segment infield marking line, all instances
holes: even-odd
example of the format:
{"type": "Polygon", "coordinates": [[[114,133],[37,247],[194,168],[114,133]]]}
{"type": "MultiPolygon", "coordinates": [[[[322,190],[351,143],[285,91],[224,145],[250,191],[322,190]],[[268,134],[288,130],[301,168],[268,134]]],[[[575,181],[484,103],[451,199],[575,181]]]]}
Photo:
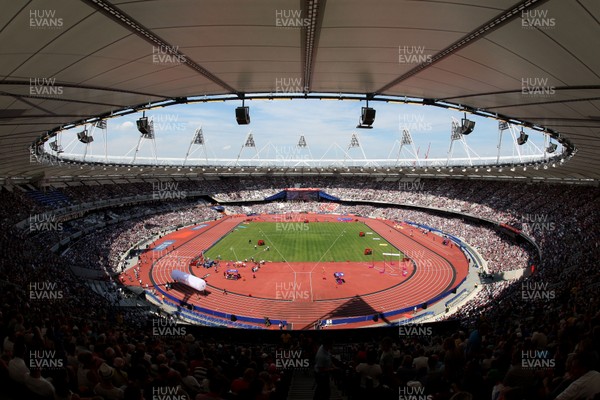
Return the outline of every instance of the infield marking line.
{"type": "Polygon", "coordinates": [[[275,245],[273,241],[265,234],[263,230],[259,228],[259,232],[262,233],[269,242],[273,247],[279,254],[284,261],[287,265],[294,273],[296,272],[294,269],[283,255],[275,245]]]}
{"type": "Polygon", "coordinates": [[[319,265],[321,261],[330,250],[340,238],[346,232],[345,228],[344,230],[342,230],[340,234],[338,234],[336,238],[326,251],[323,253],[321,257],[316,263],[313,267],[313,269],[309,272],[313,272],[315,268],[319,265]]]}

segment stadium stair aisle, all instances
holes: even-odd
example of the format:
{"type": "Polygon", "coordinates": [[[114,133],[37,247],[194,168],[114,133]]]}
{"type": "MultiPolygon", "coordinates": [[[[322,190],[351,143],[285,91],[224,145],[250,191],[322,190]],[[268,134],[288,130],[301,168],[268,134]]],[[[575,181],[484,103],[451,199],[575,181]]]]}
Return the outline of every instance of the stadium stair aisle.
{"type": "MultiPolygon", "coordinates": [[[[315,380],[312,371],[295,370],[293,375],[287,399],[290,400],[305,400],[313,398],[315,380]]],[[[346,400],[348,397],[343,396],[332,381],[331,384],[331,393],[330,400],[346,400]]]]}

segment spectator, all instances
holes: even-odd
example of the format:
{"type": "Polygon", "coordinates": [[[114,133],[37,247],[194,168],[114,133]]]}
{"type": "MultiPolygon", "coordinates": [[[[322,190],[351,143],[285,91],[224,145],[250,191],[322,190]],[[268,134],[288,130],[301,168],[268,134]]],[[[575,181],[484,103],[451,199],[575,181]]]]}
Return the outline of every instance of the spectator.
{"type": "Polygon", "coordinates": [[[357,365],[356,370],[360,380],[360,386],[361,398],[370,398],[374,396],[380,384],[379,380],[383,372],[381,366],[376,362],[377,358],[377,354],[375,350],[369,350],[367,353],[367,358],[366,362],[357,365]]]}
{"type": "Polygon", "coordinates": [[[119,388],[117,388],[113,385],[112,380],[114,376],[114,369],[105,363],[102,363],[98,370],[98,374],[100,378],[100,382],[94,387],[94,393],[102,397],[106,400],[122,400],[124,397],[124,392],[119,388]]]}
{"type": "Polygon", "coordinates": [[[47,399],[54,399],[55,390],[51,382],[41,376],[41,370],[38,368],[32,368],[29,374],[25,375],[25,387],[30,391],[36,395],[42,398],[47,399]]]}
{"type": "Polygon", "coordinates": [[[556,400],[567,400],[588,399],[592,399],[600,393],[600,372],[593,370],[594,360],[591,354],[578,353],[573,357],[571,366],[569,373],[573,381],[569,386],[556,397],[556,400]]]}

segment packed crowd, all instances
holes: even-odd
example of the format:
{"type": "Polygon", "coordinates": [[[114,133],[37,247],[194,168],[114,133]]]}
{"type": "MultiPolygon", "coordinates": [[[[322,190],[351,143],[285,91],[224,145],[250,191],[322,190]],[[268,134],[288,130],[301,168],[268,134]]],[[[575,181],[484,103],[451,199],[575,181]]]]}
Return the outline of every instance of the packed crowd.
{"type": "MultiPolygon", "coordinates": [[[[515,284],[519,284],[514,280],[503,280],[501,281],[489,282],[481,286],[481,290],[475,292],[475,296],[469,299],[468,303],[460,307],[456,312],[462,318],[468,318],[473,314],[478,315],[486,313],[488,309],[495,306],[495,300],[503,297],[504,292],[510,287],[515,284]]],[[[446,319],[443,315],[439,319],[446,319]]]]}
{"type": "MultiPolygon", "coordinates": [[[[591,227],[593,206],[597,197],[597,190],[570,185],[530,184],[525,191],[520,184],[489,181],[429,180],[392,182],[386,181],[374,181],[368,178],[285,178],[233,178],[205,181],[176,181],[177,189],[183,191],[202,191],[223,200],[261,200],[286,188],[318,187],[330,194],[345,200],[366,200],[438,208],[466,213],[511,225],[532,236],[540,246],[553,246],[553,237],[560,237],[563,230],[591,227]],[[563,210],[563,204],[574,198],[584,207],[574,210],[578,215],[563,210]],[[566,201],[553,201],[557,199],[566,201]]],[[[61,189],[76,202],[87,201],[92,198],[101,199],[149,194],[157,189],[155,182],[138,182],[125,184],[90,186],[81,185],[61,189]]],[[[20,195],[21,200],[33,207],[32,201],[20,195]]]]}
{"type": "MultiPolygon", "coordinates": [[[[121,259],[127,251],[138,242],[163,233],[169,228],[218,218],[220,214],[208,206],[198,206],[192,201],[188,201],[186,206],[154,215],[140,217],[107,227],[89,234],[74,244],[64,256],[69,263],[88,268],[105,269],[110,273],[120,272],[121,259]]],[[[133,208],[137,213],[140,207],[133,208]]]]}
{"type": "MultiPolygon", "coordinates": [[[[54,399],[151,399],[168,398],[169,393],[185,396],[180,398],[193,399],[216,398],[235,395],[241,399],[285,399],[289,377],[265,363],[262,346],[251,348],[233,344],[225,340],[200,340],[188,335],[184,338],[158,334],[152,328],[151,317],[147,310],[117,308],[89,289],[85,283],[70,273],[69,261],[50,252],[41,244],[31,240],[22,240],[10,222],[1,224],[0,239],[3,256],[0,261],[2,300],[0,304],[0,333],[2,348],[0,359],[0,384],[3,396],[8,395],[11,399],[24,398],[29,400],[54,399]]],[[[200,219],[212,215],[212,211],[189,209],[187,216],[200,219]]],[[[176,216],[158,216],[154,223],[159,224],[178,221],[181,216],[178,212],[176,216]]],[[[22,208],[20,201],[8,199],[9,194],[3,193],[3,200],[22,208]]]]}
{"type": "Polygon", "coordinates": [[[45,209],[42,205],[29,198],[17,188],[13,188],[11,192],[3,188],[0,192],[1,199],[0,204],[0,218],[3,226],[11,226],[19,222],[28,218],[33,214],[44,213],[45,209]]]}
{"type": "MultiPolygon", "coordinates": [[[[597,188],[559,185],[527,185],[471,181],[425,181],[425,190],[395,190],[391,182],[331,181],[327,187],[330,194],[397,203],[411,201],[416,205],[458,210],[513,225],[532,235],[543,254],[532,276],[515,284],[495,283],[485,288],[477,299],[454,314],[463,327],[446,330],[434,324],[432,333],[418,335],[404,334],[369,334],[367,338],[357,339],[359,333],[346,333],[335,338],[351,350],[336,362],[335,349],[326,339],[320,348],[308,335],[295,335],[283,345],[304,349],[315,373],[317,388],[325,394],[330,377],[351,399],[394,398],[422,393],[432,399],[553,400],[593,398],[600,392],[600,303],[599,290],[600,272],[594,262],[600,255],[600,232],[595,228],[600,222],[600,192],[597,188]]],[[[0,269],[3,279],[0,326],[4,353],[0,359],[0,377],[7,392],[27,399],[152,399],[155,394],[178,393],[191,398],[285,399],[290,373],[276,369],[278,339],[247,344],[244,338],[233,339],[204,330],[202,336],[166,337],[153,335],[151,327],[139,328],[140,313],[131,314],[115,309],[69,272],[68,261],[57,257],[35,241],[22,240],[12,226],[30,212],[28,201],[24,201],[21,194],[2,191],[1,249],[0,269]],[[40,367],[39,354],[45,362],[61,356],[64,363],[54,368],[40,367]],[[35,299],[46,291],[62,292],[60,298],[51,301],[35,299]]],[[[336,211],[357,213],[422,223],[469,240],[489,259],[511,252],[509,241],[501,238],[487,249],[486,228],[417,211],[395,208],[380,209],[340,205],[336,211]],[[487,255],[505,243],[507,247],[487,255]]],[[[294,187],[291,181],[264,182],[264,187],[294,187]]],[[[323,208],[318,203],[306,205],[317,212],[323,208]]],[[[504,260],[497,268],[513,269],[504,260]]],[[[222,184],[235,186],[236,181],[222,184]]]]}

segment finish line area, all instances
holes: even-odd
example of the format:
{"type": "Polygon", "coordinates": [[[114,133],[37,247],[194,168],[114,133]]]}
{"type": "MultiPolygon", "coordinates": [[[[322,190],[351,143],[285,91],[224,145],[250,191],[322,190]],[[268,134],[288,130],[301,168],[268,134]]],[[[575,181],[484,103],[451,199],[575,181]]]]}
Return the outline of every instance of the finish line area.
{"type": "MultiPolygon", "coordinates": [[[[339,215],[320,214],[274,215],[232,216],[177,230],[155,241],[140,255],[138,265],[122,274],[122,283],[142,286],[156,299],[182,305],[199,313],[226,320],[234,315],[239,320],[268,318],[272,321],[284,321],[295,329],[311,329],[317,321],[345,321],[338,324],[332,322],[331,328],[349,328],[374,325],[373,315],[383,315],[394,321],[405,317],[408,310],[425,308],[463,282],[468,272],[468,261],[458,247],[442,243],[441,239],[404,223],[353,216],[348,217],[341,223],[339,215]],[[339,259],[336,255],[348,253],[351,249],[341,249],[341,253],[336,253],[334,245],[326,256],[316,254],[312,261],[288,261],[280,248],[284,234],[268,235],[260,247],[257,240],[251,239],[233,249],[239,257],[223,254],[214,258],[208,256],[217,243],[224,244],[230,235],[247,231],[263,222],[275,222],[284,219],[316,228],[320,222],[335,222],[343,225],[354,224],[364,230],[360,247],[353,252],[362,252],[352,260],[339,259]],[[207,288],[201,292],[183,284],[173,282],[171,275],[173,270],[179,270],[205,280],[207,288]],[[377,257],[368,257],[366,244],[379,243],[388,242],[394,252],[379,252],[377,257]],[[229,270],[236,270],[239,279],[230,279],[229,270]],[[277,253],[283,260],[271,261],[277,253]]],[[[327,239],[333,243],[336,239],[332,237],[327,239]]]]}

